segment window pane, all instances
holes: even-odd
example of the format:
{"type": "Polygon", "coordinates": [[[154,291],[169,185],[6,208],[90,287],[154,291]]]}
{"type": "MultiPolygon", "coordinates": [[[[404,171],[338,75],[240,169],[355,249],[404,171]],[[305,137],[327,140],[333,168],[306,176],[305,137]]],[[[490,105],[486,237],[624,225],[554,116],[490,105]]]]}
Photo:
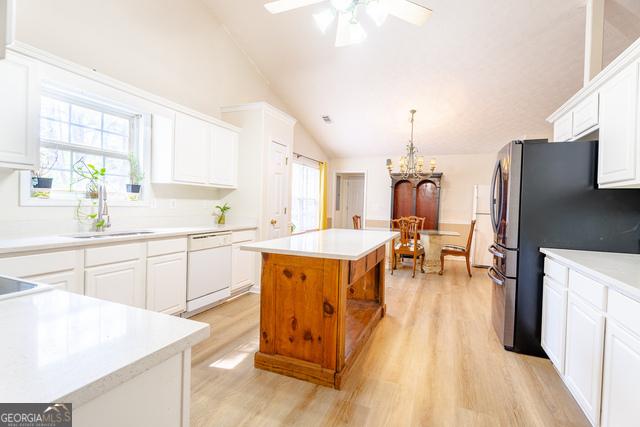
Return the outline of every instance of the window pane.
{"type": "Polygon", "coordinates": [[[117,151],[125,153],[129,152],[128,151],[128,138],[122,136],[109,133],[103,133],[104,141],[103,145],[103,149],[117,151]]]}
{"type": "Polygon", "coordinates": [[[105,176],[105,183],[109,192],[116,192],[120,193],[126,191],[126,185],[128,182],[128,178],[120,176],[105,176]]]}
{"type": "Polygon", "coordinates": [[[40,152],[40,168],[48,170],[49,169],[61,169],[70,170],[70,152],[62,150],[51,148],[41,147],[40,152]]]}
{"type": "Polygon", "coordinates": [[[71,122],[74,124],[100,129],[102,122],[102,113],[98,111],[93,110],[75,105],[71,105],[71,122]]]}
{"type": "Polygon", "coordinates": [[[62,142],[68,142],[69,138],[69,132],[68,125],[69,124],[42,118],[40,121],[40,139],[52,140],[62,142]]]}
{"type": "Polygon", "coordinates": [[[81,145],[97,148],[101,148],[101,131],[80,127],[72,125],[71,128],[71,143],[81,145]]]}
{"type": "Polygon", "coordinates": [[[107,175],[113,175],[128,176],[130,170],[129,161],[125,159],[110,158],[108,156],[105,160],[105,166],[107,175]]]}
{"type": "Polygon", "coordinates": [[[52,179],[53,177],[52,189],[60,191],[69,191],[71,183],[71,171],[53,170],[48,174],[52,179]]]}
{"type": "Polygon", "coordinates": [[[118,134],[124,136],[129,136],[129,131],[130,121],[126,119],[120,117],[114,116],[108,114],[104,114],[104,125],[103,129],[106,131],[118,134]]]}
{"type": "Polygon", "coordinates": [[[42,96],[41,101],[41,116],[44,117],[54,119],[59,121],[68,122],[69,120],[69,105],[68,103],[51,98],[42,96]]]}
{"type": "Polygon", "coordinates": [[[319,196],[320,194],[319,169],[294,162],[292,174],[292,223],[294,224],[296,232],[302,232],[307,230],[319,228],[319,196]]]}
{"type": "Polygon", "coordinates": [[[90,164],[94,165],[98,169],[103,168],[103,157],[101,156],[91,155],[75,152],[73,154],[73,159],[74,165],[80,166],[78,162],[82,160],[88,165],[90,164]]]}

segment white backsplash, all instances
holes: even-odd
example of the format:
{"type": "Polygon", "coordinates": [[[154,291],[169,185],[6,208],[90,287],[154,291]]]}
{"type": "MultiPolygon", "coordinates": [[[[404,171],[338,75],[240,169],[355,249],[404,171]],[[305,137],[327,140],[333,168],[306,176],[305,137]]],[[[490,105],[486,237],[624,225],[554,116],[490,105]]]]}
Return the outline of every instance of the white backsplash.
{"type": "MultiPolygon", "coordinates": [[[[215,205],[222,203],[230,191],[186,186],[163,186],[153,185],[149,197],[149,206],[141,207],[126,207],[110,206],[112,229],[159,227],[201,226],[215,224],[216,218],[213,214],[215,205]]],[[[0,239],[8,239],[33,236],[63,234],[86,231],[89,227],[80,223],[75,219],[75,207],[23,207],[19,205],[19,172],[0,170],[0,239]]],[[[227,224],[256,224],[257,217],[243,216],[233,211],[233,207],[227,215],[227,224]]]]}

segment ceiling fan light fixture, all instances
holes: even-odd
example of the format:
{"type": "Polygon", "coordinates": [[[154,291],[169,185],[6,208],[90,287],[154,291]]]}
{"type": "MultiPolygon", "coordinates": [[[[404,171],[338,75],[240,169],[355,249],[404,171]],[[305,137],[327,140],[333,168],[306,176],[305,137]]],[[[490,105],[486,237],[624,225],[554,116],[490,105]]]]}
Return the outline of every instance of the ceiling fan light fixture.
{"type": "Polygon", "coordinates": [[[337,10],[341,12],[345,12],[351,9],[355,1],[353,0],[330,0],[331,5],[337,10]]]}
{"type": "Polygon", "coordinates": [[[361,24],[356,20],[354,20],[351,13],[339,13],[338,22],[335,45],[337,47],[341,47],[360,43],[366,39],[367,35],[361,24]]]}
{"type": "Polygon", "coordinates": [[[331,9],[326,9],[322,11],[314,14],[313,17],[317,26],[324,35],[327,30],[331,25],[335,19],[335,12],[331,9]]]}
{"type": "Polygon", "coordinates": [[[375,22],[378,27],[382,26],[386,20],[389,14],[389,5],[387,0],[375,0],[367,4],[366,11],[370,18],[375,22]]]}

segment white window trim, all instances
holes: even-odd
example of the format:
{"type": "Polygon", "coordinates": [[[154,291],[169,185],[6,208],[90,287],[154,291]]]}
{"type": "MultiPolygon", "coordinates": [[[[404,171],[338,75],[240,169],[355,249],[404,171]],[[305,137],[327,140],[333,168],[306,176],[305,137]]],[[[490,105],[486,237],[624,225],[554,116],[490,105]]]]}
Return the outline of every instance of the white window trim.
{"type": "MultiPolygon", "coordinates": [[[[293,162],[304,166],[319,170],[320,168],[320,162],[295,153],[293,155],[293,162]]],[[[318,214],[318,228],[302,230],[293,232],[292,235],[297,235],[320,230],[321,224],[320,225],[321,220],[320,216],[321,214],[320,209],[321,201],[322,200],[318,199],[318,207],[319,205],[318,214]]],[[[293,208],[293,194],[292,192],[291,202],[293,208]]],[[[319,188],[319,196],[321,196],[319,188]]],[[[293,192],[293,185],[292,190],[293,192]]]]}
{"type": "MultiPolygon", "coordinates": [[[[109,206],[140,207],[149,207],[151,203],[151,181],[150,177],[151,173],[150,157],[151,145],[151,114],[135,111],[128,107],[119,105],[113,101],[109,101],[99,96],[88,96],[85,92],[77,93],[63,89],[59,86],[48,82],[42,82],[42,96],[49,94],[64,101],[110,113],[114,115],[123,116],[123,113],[130,116],[139,116],[138,126],[134,126],[133,132],[138,133],[138,142],[141,146],[141,154],[145,177],[142,186],[141,199],[136,201],[128,200],[112,200],[108,201],[109,206]]],[[[19,181],[19,202],[22,207],[36,207],[77,206],[80,201],[90,202],[91,200],[70,192],[68,198],[58,198],[48,199],[31,197],[32,183],[32,171],[21,171],[19,181]]],[[[89,153],[96,152],[104,153],[106,150],[98,150],[82,146],[76,150],[89,153]]],[[[117,156],[124,156],[119,152],[117,156]]]]}

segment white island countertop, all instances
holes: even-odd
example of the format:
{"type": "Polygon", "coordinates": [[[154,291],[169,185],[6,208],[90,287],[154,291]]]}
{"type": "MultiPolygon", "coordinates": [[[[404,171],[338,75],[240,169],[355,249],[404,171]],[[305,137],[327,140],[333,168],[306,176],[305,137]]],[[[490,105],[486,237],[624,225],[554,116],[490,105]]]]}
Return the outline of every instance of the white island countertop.
{"type": "Polygon", "coordinates": [[[630,254],[588,251],[560,249],[541,248],[541,252],[550,257],[556,259],[569,267],[592,277],[597,280],[615,288],[621,292],[634,299],[640,301],[640,254],[630,254]]]}
{"type": "Polygon", "coordinates": [[[2,347],[0,354],[0,402],[64,402],[79,406],[93,399],[205,339],[209,334],[209,324],[202,323],[57,290],[47,291],[0,301],[0,340],[2,347]]]}
{"type": "Polygon", "coordinates": [[[241,250],[308,257],[349,260],[357,260],[378,247],[399,236],[399,232],[389,231],[334,229],[304,233],[276,239],[242,245],[241,250]]]}

